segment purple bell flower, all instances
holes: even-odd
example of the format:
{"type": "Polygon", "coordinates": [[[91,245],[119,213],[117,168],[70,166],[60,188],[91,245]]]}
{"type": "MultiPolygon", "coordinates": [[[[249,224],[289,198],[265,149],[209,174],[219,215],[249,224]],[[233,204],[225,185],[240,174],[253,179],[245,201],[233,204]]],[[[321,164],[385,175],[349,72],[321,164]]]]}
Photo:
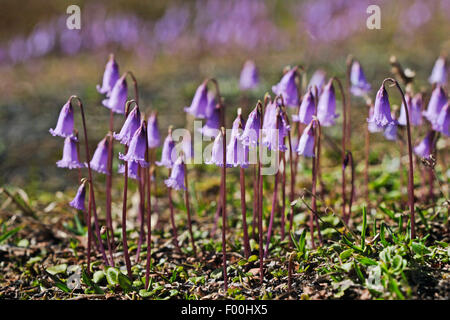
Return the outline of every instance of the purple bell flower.
{"type": "Polygon", "coordinates": [[[86,186],[85,188],[86,181],[83,181],[79,187],[75,196],[75,198],[68,204],[72,207],[79,210],[86,210],[84,201],[85,203],[86,186]]]}
{"type": "Polygon", "coordinates": [[[394,122],[387,125],[384,130],[384,136],[387,140],[392,141],[396,141],[397,139],[397,129],[398,127],[397,122],[394,122]]]}
{"type": "MultiPolygon", "coordinates": [[[[221,167],[223,166],[223,137],[222,132],[219,132],[214,141],[212,149],[211,157],[210,159],[205,161],[207,165],[208,164],[214,164],[221,167]]],[[[227,168],[231,166],[227,164],[227,168]]]]}
{"type": "Polygon", "coordinates": [[[216,110],[218,110],[215,98],[215,94],[212,92],[208,91],[207,100],[207,104],[205,114],[205,116],[207,119],[211,117],[216,110]]]}
{"type": "Polygon", "coordinates": [[[147,129],[148,139],[148,148],[157,148],[160,144],[161,140],[159,131],[158,126],[157,116],[156,113],[152,113],[148,119],[148,125],[147,129]]]}
{"type": "Polygon", "coordinates": [[[60,112],[58,120],[55,129],[50,129],[49,132],[54,136],[67,137],[72,135],[74,126],[74,112],[70,100],[62,107],[62,108],[60,112]]]}
{"type": "Polygon", "coordinates": [[[202,128],[198,129],[198,131],[207,137],[214,137],[217,135],[220,125],[220,110],[216,108],[215,107],[211,114],[207,119],[205,124],[202,128]]]}
{"type": "Polygon", "coordinates": [[[98,92],[102,94],[106,94],[106,96],[109,96],[115,84],[119,78],[119,69],[118,65],[115,60],[113,54],[111,54],[107,63],[105,69],[103,76],[103,79],[102,86],[98,85],[96,87],[98,92]]]}
{"type": "Polygon", "coordinates": [[[92,158],[90,162],[90,167],[94,170],[100,173],[106,174],[108,175],[109,174],[108,169],[108,153],[109,139],[107,135],[106,137],[99,142],[92,158]]]}
{"type": "MultiPolygon", "coordinates": [[[[405,98],[408,108],[410,124],[414,126],[418,126],[422,125],[422,95],[419,93],[412,98],[410,94],[406,92],[405,98]]],[[[400,115],[398,119],[398,123],[403,126],[407,125],[405,108],[403,102],[400,109],[400,115]]]]}
{"type": "Polygon", "coordinates": [[[394,121],[391,116],[389,99],[388,94],[382,83],[381,87],[378,91],[376,96],[374,108],[372,116],[366,120],[370,123],[374,123],[377,127],[381,128],[385,128],[389,124],[393,123],[394,121]]]}
{"type": "Polygon", "coordinates": [[[443,57],[439,57],[436,61],[432,70],[432,72],[428,80],[432,84],[445,85],[447,82],[447,72],[448,74],[446,59],[443,57]]]}
{"type": "Polygon", "coordinates": [[[244,145],[240,139],[242,120],[241,116],[239,114],[233,123],[230,141],[227,148],[227,165],[235,167],[239,166],[243,168],[247,168],[249,164],[249,147],[244,145]]]}
{"type": "Polygon", "coordinates": [[[255,107],[249,115],[242,134],[240,138],[241,139],[243,144],[247,146],[253,146],[253,147],[258,145],[260,127],[261,117],[261,113],[258,109],[258,107],[255,107]]]}
{"type": "Polygon", "coordinates": [[[56,162],[57,166],[61,168],[75,169],[76,168],[83,168],[87,165],[84,163],[79,162],[77,146],[78,140],[75,136],[72,135],[65,138],[63,150],[63,155],[62,159],[56,162]]]}
{"type": "Polygon", "coordinates": [[[135,106],[131,112],[129,113],[119,134],[114,133],[112,136],[122,144],[127,145],[129,145],[134,134],[139,127],[140,125],[141,117],[140,112],[138,106],[135,106]]]}
{"type": "MultiPolygon", "coordinates": [[[[129,162],[128,163],[128,177],[137,180],[139,180],[138,172],[138,168],[139,168],[138,162],[131,161],[129,162]]],[[[118,173],[123,174],[125,173],[125,166],[124,164],[120,164],[118,168],[118,173]]]]}
{"type": "MultiPolygon", "coordinates": [[[[382,127],[378,127],[375,122],[368,122],[368,128],[369,132],[374,133],[375,133],[383,131],[383,129],[382,127]]],[[[370,119],[373,115],[374,111],[374,107],[372,105],[369,110],[369,117],[370,119]]]]}
{"type": "Polygon", "coordinates": [[[296,72],[297,68],[293,68],[285,74],[277,85],[272,86],[272,91],[277,95],[282,95],[286,106],[291,107],[297,107],[299,104],[299,100],[297,88],[295,81],[296,72]]]}
{"type": "Polygon", "coordinates": [[[120,114],[125,114],[125,107],[127,99],[128,93],[126,78],[126,73],[117,80],[108,98],[103,100],[102,103],[104,106],[110,109],[114,112],[120,114]]]}
{"type": "Polygon", "coordinates": [[[141,121],[141,125],[140,126],[133,136],[129,146],[128,151],[126,155],[119,153],[119,159],[130,162],[131,161],[138,162],[141,167],[147,167],[149,162],[146,162],[146,149],[147,141],[146,143],[147,136],[146,129],[144,126],[145,121],[141,121]]]}
{"type": "Polygon", "coordinates": [[[299,155],[303,155],[305,157],[315,157],[314,148],[314,132],[313,123],[311,122],[304,130],[300,138],[297,146],[296,151],[299,155]]]}
{"type": "Polygon", "coordinates": [[[447,102],[445,106],[443,107],[436,120],[433,124],[433,129],[437,131],[442,133],[447,136],[450,136],[449,129],[450,119],[450,115],[449,108],[450,102],[447,102]]]}
{"type": "Polygon", "coordinates": [[[432,149],[432,144],[434,139],[435,133],[434,131],[430,131],[420,143],[415,147],[414,146],[414,151],[419,157],[423,158],[427,158],[431,155],[432,149]]]}
{"type": "Polygon", "coordinates": [[[174,164],[173,157],[173,152],[175,149],[175,143],[172,138],[171,134],[169,133],[165,140],[163,145],[161,157],[161,161],[157,161],[156,164],[159,166],[164,166],[167,168],[172,168],[173,164],[174,164]]]}
{"type": "Polygon", "coordinates": [[[254,62],[250,60],[247,60],[244,65],[240,75],[240,89],[243,90],[249,90],[253,89],[257,87],[259,83],[259,75],[258,70],[254,62]]]}
{"type": "Polygon", "coordinates": [[[318,70],[316,70],[312,76],[308,85],[307,89],[312,91],[313,96],[314,94],[314,87],[317,87],[318,91],[319,96],[320,95],[326,82],[326,72],[320,69],[318,70]]]}
{"type": "Polygon", "coordinates": [[[178,158],[174,165],[169,178],[165,180],[165,184],[170,188],[177,190],[183,189],[184,191],[186,188],[184,183],[185,177],[185,173],[184,164],[182,158],[178,158]]]}
{"type": "Polygon", "coordinates": [[[279,113],[278,107],[275,107],[275,111],[274,120],[270,119],[267,124],[268,125],[264,126],[263,132],[264,134],[262,142],[265,146],[271,150],[275,150],[286,151],[287,148],[284,141],[290,129],[285,120],[279,113]]]}
{"type": "Polygon", "coordinates": [[[321,125],[325,127],[332,126],[335,124],[335,120],[339,115],[335,114],[336,108],[336,103],[335,90],[331,79],[330,79],[319,98],[317,109],[317,117],[321,125]]]}
{"type": "Polygon", "coordinates": [[[300,122],[304,124],[309,124],[312,120],[313,116],[315,113],[315,107],[314,96],[310,89],[308,89],[308,90],[302,101],[300,106],[298,115],[293,115],[292,118],[294,122],[300,122]]]}
{"type": "Polygon", "coordinates": [[[426,111],[424,113],[423,111],[423,116],[427,119],[432,123],[436,120],[439,114],[443,107],[447,102],[447,97],[443,89],[439,84],[433,91],[426,111]]]}
{"type": "Polygon", "coordinates": [[[363,96],[369,92],[371,88],[371,86],[367,81],[365,75],[361,66],[359,62],[355,60],[352,64],[350,74],[351,89],[350,90],[354,96],[363,96]]]}
{"type": "Polygon", "coordinates": [[[274,102],[276,101],[271,101],[267,106],[264,113],[263,124],[262,128],[263,130],[271,128],[274,126],[278,111],[277,110],[277,104],[274,102]]]}
{"type": "Polygon", "coordinates": [[[207,82],[205,81],[198,87],[196,91],[190,107],[186,107],[185,106],[184,111],[191,114],[197,118],[204,118],[206,117],[206,113],[208,106],[208,97],[207,82]]]}

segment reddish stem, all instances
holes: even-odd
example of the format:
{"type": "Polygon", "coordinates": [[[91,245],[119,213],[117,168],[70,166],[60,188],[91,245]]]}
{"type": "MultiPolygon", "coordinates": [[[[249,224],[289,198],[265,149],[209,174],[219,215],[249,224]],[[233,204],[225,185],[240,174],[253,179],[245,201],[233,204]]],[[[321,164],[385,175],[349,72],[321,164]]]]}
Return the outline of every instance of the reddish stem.
{"type": "Polygon", "coordinates": [[[222,200],[222,243],[223,265],[224,289],[226,294],[228,288],[227,269],[226,245],[226,220],[227,222],[226,213],[226,156],[226,132],[223,126],[221,129],[223,137],[223,164],[221,172],[223,173],[221,178],[222,184],[221,196],[222,200]]]}
{"type": "Polygon", "coordinates": [[[188,226],[189,231],[194,254],[195,257],[197,254],[194,237],[193,235],[191,218],[189,200],[189,191],[188,186],[187,171],[186,164],[183,160],[184,171],[185,175],[184,174],[185,186],[184,194],[185,196],[185,204],[187,212],[188,226]]]}
{"type": "Polygon", "coordinates": [[[244,245],[244,255],[246,259],[248,259],[250,254],[250,247],[249,242],[248,231],[246,213],[246,206],[245,185],[245,173],[244,168],[240,167],[240,180],[241,202],[241,208],[243,225],[244,245]]]}

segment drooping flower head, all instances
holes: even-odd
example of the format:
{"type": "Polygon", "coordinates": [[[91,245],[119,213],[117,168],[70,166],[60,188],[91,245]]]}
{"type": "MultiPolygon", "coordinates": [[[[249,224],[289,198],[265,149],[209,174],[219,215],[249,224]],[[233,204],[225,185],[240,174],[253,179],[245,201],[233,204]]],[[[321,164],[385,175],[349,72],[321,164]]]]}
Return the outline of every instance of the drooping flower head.
{"type": "MultiPolygon", "coordinates": [[[[422,95],[419,93],[412,97],[409,93],[405,93],[405,98],[408,108],[410,124],[414,126],[420,126],[422,123],[422,95]]],[[[400,115],[398,119],[398,123],[403,126],[407,125],[406,113],[405,108],[403,102],[400,109],[400,115]]]]}
{"type": "Polygon", "coordinates": [[[169,132],[165,140],[163,145],[161,157],[161,161],[155,163],[159,166],[164,166],[167,168],[172,168],[173,165],[175,161],[173,160],[173,156],[175,148],[175,143],[172,138],[171,131],[170,129],[169,132]]]}
{"type": "Polygon", "coordinates": [[[330,79],[324,89],[319,99],[317,109],[317,117],[321,125],[325,127],[332,126],[335,124],[335,119],[339,116],[336,112],[336,103],[335,90],[333,84],[333,79],[330,79]]]}
{"type": "Polygon", "coordinates": [[[227,165],[235,167],[239,166],[243,168],[247,168],[249,164],[249,147],[244,145],[243,144],[240,138],[242,131],[243,124],[243,120],[239,109],[237,118],[234,120],[230,140],[227,149],[227,165]]]}
{"type": "Polygon", "coordinates": [[[74,126],[74,113],[73,108],[69,99],[64,105],[61,110],[59,116],[55,129],[50,129],[49,132],[54,136],[67,137],[72,135],[74,126]]]}
{"type": "Polygon", "coordinates": [[[315,113],[315,105],[314,96],[310,88],[307,92],[304,96],[300,106],[298,115],[293,115],[293,121],[296,122],[300,122],[304,124],[309,124],[312,120],[313,116],[315,113]]]}
{"type": "Polygon", "coordinates": [[[270,101],[267,105],[264,111],[263,125],[262,128],[263,130],[271,128],[274,126],[277,115],[277,105],[275,101],[274,99],[274,101],[270,101]]]}
{"type": "Polygon", "coordinates": [[[142,119],[140,127],[136,131],[132,138],[127,154],[123,154],[119,153],[119,159],[130,162],[131,161],[138,162],[141,167],[148,167],[148,162],[146,161],[147,137],[147,132],[144,119],[143,121],[142,119]]]}
{"type": "Polygon", "coordinates": [[[217,135],[220,125],[220,111],[218,108],[214,108],[212,111],[211,115],[207,118],[205,125],[201,128],[198,129],[198,131],[207,137],[214,137],[217,135]]]}
{"type": "Polygon", "coordinates": [[[148,119],[148,125],[147,129],[148,137],[148,147],[151,148],[155,148],[159,146],[161,140],[159,131],[158,126],[157,116],[156,112],[153,112],[148,119]]]}
{"type": "Polygon", "coordinates": [[[256,106],[249,115],[243,132],[240,138],[241,138],[243,144],[247,146],[253,146],[253,147],[258,145],[259,136],[261,120],[261,112],[258,106],[256,106]]]}
{"type": "Polygon", "coordinates": [[[436,120],[439,114],[443,107],[447,102],[447,98],[446,94],[443,89],[441,85],[437,85],[435,89],[433,91],[426,111],[424,113],[423,111],[423,116],[427,119],[432,123],[436,120]]]}
{"type": "Polygon", "coordinates": [[[262,144],[271,150],[287,151],[287,147],[285,144],[285,138],[288,134],[290,127],[282,115],[280,108],[274,100],[273,105],[275,108],[269,111],[274,114],[268,120],[263,126],[263,135],[262,144]],[[271,111],[274,110],[275,112],[271,111]]]}
{"type": "Polygon", "coordinates": [[[377,127],[381,128],[385,128],[389,124],[393,123],[394,121],[391,116],[390,105],[388,94],[385,88],[383,83],[378,91],[376,96],[374,108],[373,113],[371,117],[366,120],[370,123],[374,123],[377,127]]]}
{"type": "Polygon", "coordinates": [[[307,88],[308,90],[312,90],[312,94],[314,95],[315,94],[313,90],[315,86],[316,88],[317,86],[318,94],[320,95],[326,82],[326,72],[320,69],[319,69],[315,71],[311,78],[307,88]]]}
{"type": "MultiPolygon", "coordinates": [[[[368,122],[368,131],[372,133],[375,133],[383,131],[383,129],[382,127],[378,127],[376,123],[374,122],[368,122]]],[[[374,111],[374,107],[372,104],[369,109],[369,117],[367,118],[371,118],[373,115],[374,111]]]]}
{"type": "Polygon", "coordinates": [[[119,134],[114,133],[112,136],[122,144],[129,145],[134,134],[139,127],[140,125],[141,117],[139,109],[140,108],[136,105],[130,113],[129,113],[119,134]]]}
{"type": "Polygon", "coordinates": [[[100,173],[106,174],[108,175],[109,174],[108,169],[108,157],[109,137],[107,136],[101,140],[98,144],[93,156],[90,162],[90,167],[94,170],[100,173]]]}
{"type": "Polygon", "coordinates": [[[258,71],[254,62],[250,60],[247,60],[244,65],[240,75],[240,89],[243,90],[249,90],[253,89],[257,87],[259,83],[259,75],[258,71]]]}
{"type": "Polygon", "coordinates": [[[298,94],[297,87],[295,79],[297,72],[297,67],[290,70],[285,74],[277,85],[272,86],[272,91],[277,95],[282,95],[284,100],[285,105],[289,107],[298,107],[299,103],[299,99],[298,94]]]}
{"type": "Polygon", "coordinates": [[[197,118],[205,118],[208,105],[208,96],[207,81],[204,81],[197,89],[191,104],[190,107],[186,107],[185,106],[184,111],[191,114],[197,118]]]}
{"type": "Polygon", "coordinates": [[[106,94],[106,96],[109,96],[115,84],[119,78],[119,69],[118,65],[115,60],[113,54],[111,54],[107,63],[105,69],[103,76],[102,86],[98,85],[96,87],[98,92],[102,94],[106,94]]]}
{"type": "Polygon", "coordinates": [[[358,96],[363,96],[369,92],[371,88],[371,86],[367,81],[363,70],[359,62],[355,60],[352,64],[350,74],[351,89],[350,89],[353,95],[358,96]]]}
{"type": "Polygon", "coordinates": [[[77,148],[78,140],[75,136],[72,135],[65,138],[63,150],[63,155],[62,159],[56,162],[57,166],[61,168],[75,169],[76,168],[83,168],[87,165],[79,161],[77,148]]]}
{"type": "Polygon", "coordinates": [[[116,82],[108,98],[103,100],[102,103],[104,106],[110,109],[114,112],[120,114],[125,114],[125,107],[127,99],[128,94],[128,90],[127,86],[126,77],[126,73],[120,77],[116,82]]]}
{"type": "Polygon", "coordinates": [[[86,210],[85,206],[86,182],[88,180],[83,180],[77,191],[77,192],[74,198],[69,204],[72,207],[79,210],[86,210]]]}
{"type": "Polygon", "coordinates": [[[436,61],[432,70],[432,72],[429,78],[429,82],[432,84],[445,85],[447,82],[447,76],[448,70],[446,60],[444,57],[439,57],[436,61]]]}
{"type": "Polygon", "coordinates": [[[296,150],[297,153],[305,157],[315,157],[314,146],[314,135],[315,135],[313,126],[313,122],[310,122],[310,123],[304,130],[299,140],[296,150]]]}
{"type": "Polygon", "coordinates": [[[436,120],[433,124],[433,129],[437,131],[442,133],[447,136],[450,136],[449,130],[450,122],[450,106],[449,108],[450,102],[447,102],[445,106],[443,107],[436,120]]]}
{"type": "Polygon", "coordinates": [[[179,157],[174,164],[169,178],[165,180],[165,184],[170,188],[177,190],[183,189],[184,191],[186,188],[184,183],[185,179],[185,172],[184,163],[182,157],[179,157]]]}
{"type": "MultiPolygon", "coordinates": [[[[129,162],[128,163],[128,172],[127,176],[130,178],[137,180],[141,180],[139,179],[138,170],[139,166],[138,162],[131,161],[129,162]]],[[[118,173],[124,174],[125,172],[125,166],[124,164],[120,164],[118,168],[118,173]]]]}
{"type": "MultiPolygon", "coordinates": [[[[205,161],[207,165],[208,164],[214,164],[221,167],[223,166],[223,135],[221,131],[220,131],[218,135],[216,137],[214,141],[211,154],[211,158],[210,159],[205,161]]],[[[227,168],[231,166],[227,164],[227,168]]]]}
{"type": "Polygon", "coordinates": [[[208,91],[207,98],[207,104],[205,113],[205,117],[208,119],[212,116],[215,111],[218,110],[214,92],[208,91]]]}
{"type": "Polygon", "coordinates": [[[414,152],[419,156],[422,158],[428,158],[431,154],[433,150],[433,142],[435,134],[435,132],[431,130],[428,133],[422,141],[415,147],[414,148],[414,152]]]}

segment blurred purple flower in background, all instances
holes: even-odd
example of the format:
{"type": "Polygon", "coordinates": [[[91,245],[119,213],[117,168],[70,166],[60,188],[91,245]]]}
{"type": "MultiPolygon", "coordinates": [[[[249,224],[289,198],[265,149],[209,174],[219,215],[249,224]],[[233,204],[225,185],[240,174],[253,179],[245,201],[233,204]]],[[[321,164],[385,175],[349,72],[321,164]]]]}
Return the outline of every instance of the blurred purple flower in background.
{"type": "Polygon", "coordinates": [[[428,133],[422,141],[415,147],[414,148],[414,152],[419,156],[423,158],[428,158],[430,155],[432,151],[432,146],[435,134],[435,132],[433,131],[429,131],[428,133]]]}
{"type": "Polygon", "coordinates": [[[371,86],[367,81],[365,75],[361,66],[359,62],[355,60],[352,64],[351,68],[350,77],[351,85],[351,89],[350,89],[353,95],[358,96],[363,96],[369,92],[371,88],[371,86]]]}
{"type": "Polygon", "coordinates": [[[119,78],[120,77],[119,73],[119,69],[118,65],[115,60],[113,54],[111,54],[107,63],[105,69],[103,77],[102,86],[98,85],[96,87],[98,92],[102,94],[106,94],[106,96],[110,96],[112,90],[115,84],[119,78]]]}
{"type": "MultiPolygon", "coordinates": [[[[137,180],[139,180],[138,171],[139,166],[138,162],[133,161],[129,161],[128,164],[128,177],[137,180]]],[[[125,165],[123,164],[119,164],[118,169],[118,173],[124,174],[125,172],[125,165]]]]}
{"type": "Polygon", "coordinates": [[[307,92],[303,98],[300,106],[298,115],[293,114],[292,119],[295,122],[300,122],[304,124],[309,124],[312,120],[315,113],[315,107],[314,96],[310,88],[307,92]]]}
{"type": "Polygon", "coordinates": [[[335,90],[333,85],[333,81],[334,80],[330,79],[324,89],[319,99],[317,109],[317,117],[320,122],[321,126],[327,127],[335,125],[335,119],[339,116],[336,112],[336,103],[335,90]]]}
{"type": "MultiPolygon", "coordinates": [[[[422,125],[422,96],[419,92],[412,98],[410,94],[406,92],[405,99],[407,103],[408,107],[409,116],[410,124],[414,126],[418,126],[422,125]]],[[[407,122],[406,121],[406,113],[403,102],[400,109],[400,115],[398,119],[398,123],[403,126],[406,126],[407,122]]]]}
{"type": "Polygon", "coordinates": [[[114,112],[120,114],[125,114],[125,107],[127,99],[128,93],[126,78],[126,73],[117,80],[108,98],[103,100],[102,103],[104,106],[110,109],[114,112]]]}
{"type": "Polygon", "coordinates": [[[240,89],[243,90],[249,90],[253,89],[257,87],[259,83],[259,75],[258,70],[254,62],[250,60],[247,60],[244,65],[240,75],[240,89]]]}
{"type": "Polygon", "coordinates": [[[94,170],[100,173],[106,174],[107,175],[109,174],[108,169],[107,163],[108,161],[108,155],[109,137],[107,136],[101,140],[98,144],[93,156],[90,162],[90,167],[94,170]]]}
{"type": "Polygon", "coordinates": [[[297,86],[295,81],[296,73],[297,68],[293,68],[285,74],[277,85],[272,86],[272,91],[277,95],[282,95],[284,100],[285,105],[289,107],[297,107],[299,104],[299,100],[297,86]]]}
{"type": "Polygon", "coordinates": [[[131,112],[128,115],[123,125],[119,134],[114,133],[112,136],[122,144],[129,145],[134,134],[139,127],[140,125],[141,119],[140,111],[138,107],[139,106],[135,106],[131,112]]]}
{"type": "Polygon", "coordinates": [[[432,123],[434,123],[443,107],[447,102],[447,98],[446,94],[443,89],[442,86],[438,85],[433,91],[430,98],[427,109],[424,113],[423,111],[423,116],[427,119],[432,123]]]}
{"type": "Polygon", "coordinates": [[[384,130],[384,136],[387,140],[392,141],[396,141],[397,139],[397,130],[398,126],[396,122],[394,122],[387,125],[384,130]]]}
{"type": "Polygon", "coordinates": [[[61,168],[75,169],[76,168],[83,168],[87,165],[84,163],[79,162],[77,146],[78,142],[78,139],[74,136],[72,135],[65,138],[63,150],[63,155],[62,159],[56,162],[57,166],[61,168]]]}
{"type": "Polygon", "coordinates": [[[320,69],[317,69],[313,74],[309,82],[307,89],[312,91],[312,94],[315,95],[315,89],[313,88],[317,87],[318,93],[320,95],[326,83],[326,72],[320,69]]]}
{"type": "Polygon", "coordinates": [[[251,112],[248,117],[244,130],[241,136],[241,139],[244,145],[249,146],[257,146],[258,144],[260,129],[261,115],[259,111],[257,105],[251,112]]]}
{"type": "Polygon", "coordinates": [[[157,114],[153,112],[148,119],[148,125],[147,129],[148,139],[148,148],[155,148],[159,146],[160,144],[160,140],[161,140],[159,131],[158,127],[157,114]]]}
{"type": "Polygon", "coordinates": [[[165,184],[170,188],[177,190],[183,189],[184,191],[186,188],[184,182],[185,178],[185,174],[184,163],[181,157],[179,157],[176,161],[171,172],[171,174],[169,178],[165,180],[165,184]]]}
{"type": "Polygon", "coordinates": [[[74,198],[69,204],[72,207],[79,210],[86,210],[85,206],[85,202],[86,186],[85,188],[86,181],[83,181],[79,187],[76,194],[74,198]]]}
{"type": "Polygon", "coordinates": [[[67,137],[72,135],[74,126],[74,115],[73,108],[71,104],[70,99],[62,108],[60,112],[58,120],[55,129],[49,129],[49,132],[54,136],[67,137]]]}
{"type": "Polygon", "coordinates": [[[198,87],[196,91],[191,104],[190,107],[186,107],[185,106],[184,111],[191,114],[197,118],[205,118],[208,106],[208,93],[207,84],[205,80],[199,87],[198,87]]]}
{"type": "Polygon", "coordinates": [[[449,108],[450,102],[447,102],[440,112],[436,120],[433,124],[433,129],[437,131],[442,133],[447,136],[450,136],[449,129],[450,119],[450,115],[449,108]]]}
{"type": "Polygon", "coordinates": [[[311,121],[310,123],[304,130],[299,140],[296,150],[297,153],[305,157],[315,157],[314,150],[314,131],[313,124],[311,121]]]}
{"type": "Polygon", "coordinates": [[[443,57],[439,57],[436,61],[432,70],[432,72],[429,78],[429,83],[434,84],[445,85],[447,82],[447,77],[448,69],[446,61],[447,60],[443,57]]]}
{"type": "Polygon", "coordinates": [[[164,141],[164,142],[161,155],[161,161],[157,161],[156,164],[159,166],[164,166],[167,168],[172,168],[173,165],[175,161],[172,158],[174,153],[175,147],[175,143],[172,138],[171,133],[169,133],[164,141]]]}

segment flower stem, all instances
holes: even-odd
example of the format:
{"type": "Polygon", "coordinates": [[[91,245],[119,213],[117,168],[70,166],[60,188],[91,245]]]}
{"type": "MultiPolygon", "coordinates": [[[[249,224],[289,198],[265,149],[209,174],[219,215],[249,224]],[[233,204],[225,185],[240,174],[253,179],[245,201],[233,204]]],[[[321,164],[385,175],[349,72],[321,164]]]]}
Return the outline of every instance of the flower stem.
{"type": "MultiPolygon", "coordinates": [[[[142,167],[142,171],[144,171],[144,175],[146,179],[147,186],[146,190],[147,202],[147,214],[146,218],[147,226],[147,241],[146,264],[146,278],[145,282],[146,284],[145,288],[148,290],[150,274],[151,260],[151,238],[152,234],[151,229],[151,216],[152,212],[151,193],[151,180],[150,178],[151,174],[149,169],[143,168],[142,167]]],[[[149,164],[150,162],[148,143],[148,139],[144,139],[146,140],[146,160],[149,164]]],[[[144,120],[144,127],[146,127],[146,123],[144,120]]]]}
{"type": "Polygon", "coordinates": [[[111,109],[110,113],[109,130],[110,137],[109,135],[108,154],[107,162],[108,170],[108,174],[106,177],[106,214],[107,236],[108,234],[107,240],[108,250],[110,255],[111,265],[114,266],[113,251],[114,232],[112,222],[111,201],[112,203],[111,189],[112,191],[112,177],[113,171],[112,173],[113,153],[113,135],[112,137],[114,118],[114,113],[111,109]]]}
{"type": "Polygon", "coordinates": [[[246,214],[246,206],[245,185],[245,170],[241,166],[240,171],[240,180],[241,202],[241,208],[243,225],[244,245],[244,255],[246,259],[248,259],[250,254],[250,249],[248,233],[247,221],[246,214]]]}
{"type": "Polygon", "coordinates": [[[88,174],[90,185],[90,196],[92,203],[92,207],[94,215],[95,230],[97,238],[98,238],[99,246],[103,259],[106,265],[109,265],[109,261],[108,261],[101,237],[97,214],[96,209],[95,196],[93,184],[92,171],[90,165],[90,157],[89,146],[85,116],[84,109],[81,99],[77,96],[71,96],[69,99],[70,103],[71,101],[76,100],[81,112],[82,121],[85,140],[85,147],[86,159],[88,170],[88,174]]]}
{"type": "Polygon", "coordinates": [[[227,222],[226,213],[226,156],[226,132],[224,127],[221,127],[223,142],[223,157],[222,176],[221,178],[222,184],[221,196],[222,200],[222,243],[223,265],[224,289],[226,294],[228,289],[227,268],[226,245],[226,220],[227,222]]]}
{"type": "Polygon", "coordinates": [[[407,130],[408,152],[409,163],[408,182],[408,194],[410,211],[411,231],[411,239],[415,239],[415,219],[414,196],[414,183],[413,160],[413,155],[411,137],[411,133],[409,113],[407,106],[406,100],[403,92],[398,82],[394,79],[390,78],[386,78],[383,82],[383,86],[385,82],[390,82],[394,83],[400,93],[402,97],[403,103],[405,110],[407,125],[407,130]]]}
{"type": "Polygon", "coordinates": [[[184,170],[185,174],[184,173],[185,187],[184,193],[185,197],[185,204],[187,212],[188,226],[189,231],[194,254],[195,257],[197,253],[197,252],[194,238],[192,228],[192,224],[190,211],[189,198],[189,192],[188,185],[187,172],[186,163],[183,161],[184,170]]]}

